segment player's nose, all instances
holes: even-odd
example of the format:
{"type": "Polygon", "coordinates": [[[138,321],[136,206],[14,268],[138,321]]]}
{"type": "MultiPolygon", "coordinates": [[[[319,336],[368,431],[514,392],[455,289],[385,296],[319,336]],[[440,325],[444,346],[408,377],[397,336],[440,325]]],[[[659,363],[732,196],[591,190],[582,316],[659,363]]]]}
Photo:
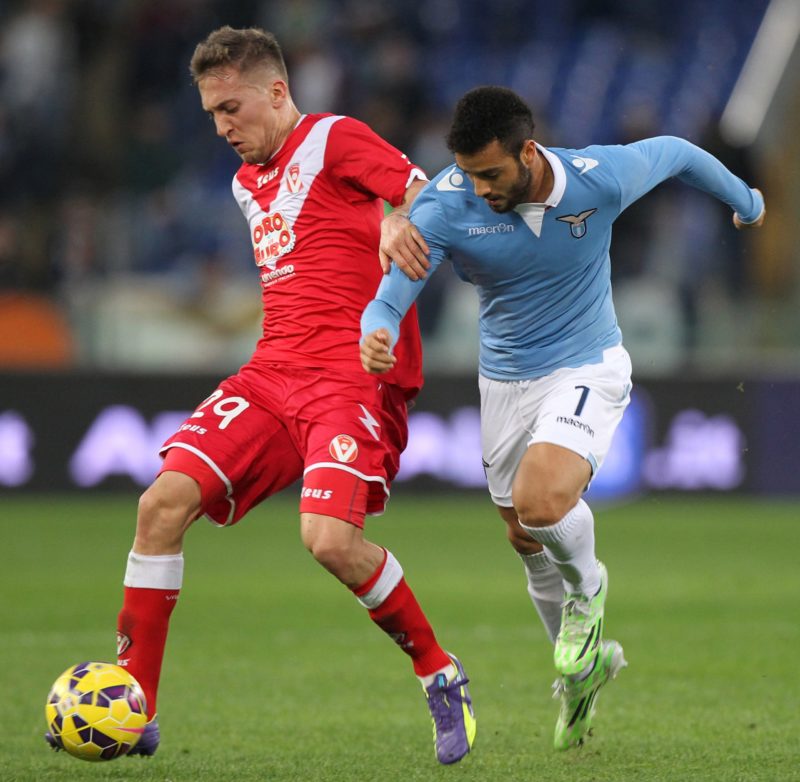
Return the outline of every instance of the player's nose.
{"type": "Polygon", "coordinates": [[[227,136],[231,129],[231,122],[224,117],[215,117],[215,127],[217,135],[223,138],[227,136]]]}
{"type": "Polygon", "coordinates": [[[484,181],[477,179],[473,180],[474,191],[477,197],[485,197],[489,195],[491,189],[488,183],[484,181]]]}

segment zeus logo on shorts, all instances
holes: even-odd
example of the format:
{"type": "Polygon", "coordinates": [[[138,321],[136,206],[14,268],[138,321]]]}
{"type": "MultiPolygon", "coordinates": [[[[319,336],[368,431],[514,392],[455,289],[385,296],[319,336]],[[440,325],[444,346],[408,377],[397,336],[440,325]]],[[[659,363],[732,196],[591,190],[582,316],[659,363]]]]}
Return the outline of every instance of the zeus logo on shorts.
{"type": "Polygon", "coordinates": [[[332,457],[338,461],[344,463],[351,463],[357,458],[358,452],[358,447],[356,441],[348,435],[344,434],[339,434],[330,441],[329,451],[332,457]]]}
{"type": "Polygon", "coordinates": [[[333,495],[333,490],[327,489],[321,489],[303,488],[301,492],[301,497],[326,500],[330,499],[333,495]]]}

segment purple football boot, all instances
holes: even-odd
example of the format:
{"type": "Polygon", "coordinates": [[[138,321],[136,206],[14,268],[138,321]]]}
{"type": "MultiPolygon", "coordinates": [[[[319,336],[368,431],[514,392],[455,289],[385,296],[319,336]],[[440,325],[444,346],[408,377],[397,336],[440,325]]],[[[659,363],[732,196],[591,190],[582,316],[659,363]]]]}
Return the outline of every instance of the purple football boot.
{"type": "Polygon", "coordinates": [[[426,696],[433,722],[433,730],[437,756],[440,763],[451,764],[461,760],[471,749],[476,733],[476,721],[472,707],[472,701],[467,687],[468,679],[460,662],[455,656],[449,655],[456,669],[456,674],[449,682],[443,674],[438,675],[433,683],[425,689],[426,696]]]}
{"type": "MultiPolygon", "coordinates": [[[[131,756],[135,755],[148,756],[154,755],[160,743],[160,732],[157,720],[154,719],[146,724],[142,734],[138,742],[127,754],[131,756]]],[[[46,741],[54,751],[60,751],[64,749],[63,745],[60,739],[55,736],[48,730],[44,735],[46,741]]]]}
{"type": "Polygon", "coordinates": [[[160,732],[157,720],[158,719],[154,718],[146,724],[143,732],[139,740],[136,744],[127,754],[130,756],[138,755],[145,756],[151,756],[155,754],[160,742],[160,732]]]}

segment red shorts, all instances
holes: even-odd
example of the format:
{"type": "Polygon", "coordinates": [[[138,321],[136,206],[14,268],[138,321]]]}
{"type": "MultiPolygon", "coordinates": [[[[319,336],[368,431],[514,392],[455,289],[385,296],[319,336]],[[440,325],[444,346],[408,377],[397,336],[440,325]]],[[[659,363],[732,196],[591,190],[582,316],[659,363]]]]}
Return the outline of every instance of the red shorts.
{"type": "Polygon", "coordinates": [[[408,437],[406,401],[400,389],[366,373],[346,373],[286,366],[249,364],[227,379],[211,394],[163,445],[160,452],[166,458],[161,470],[177,470],[194,478],[201,486],[204,514],[220,525],[232,525],[261,501],[303,477],[299,511],[337,517],[362,528],[365,514],[382,514],[408,437]]]}

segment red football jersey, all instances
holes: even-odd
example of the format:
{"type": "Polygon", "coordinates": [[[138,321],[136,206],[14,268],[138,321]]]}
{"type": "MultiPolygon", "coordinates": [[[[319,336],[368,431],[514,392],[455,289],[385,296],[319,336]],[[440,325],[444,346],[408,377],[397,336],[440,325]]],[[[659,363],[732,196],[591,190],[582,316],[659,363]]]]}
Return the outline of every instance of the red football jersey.
{"type": "MultiPolygon", "coordinates": [[[[233,179],[233,192],[249,225],[255,260],[260,272],[264,312],[263,331],[252,361],[362,371],[358,347],[362,312],[375,293],[383,275],[377,258],[384,199],[395,206],[401,203],[410,183],[425,176],[406,156],[375,134],[367,125],[352,118],[327,114],[304,115],[286,140],[265,164],[243,164],[233,179]]],[[[415,308],[405,316],[396,348],[397,364],[384,379],[403,388],[410,397],[422,386],[422,349],[415,308]]]]}

